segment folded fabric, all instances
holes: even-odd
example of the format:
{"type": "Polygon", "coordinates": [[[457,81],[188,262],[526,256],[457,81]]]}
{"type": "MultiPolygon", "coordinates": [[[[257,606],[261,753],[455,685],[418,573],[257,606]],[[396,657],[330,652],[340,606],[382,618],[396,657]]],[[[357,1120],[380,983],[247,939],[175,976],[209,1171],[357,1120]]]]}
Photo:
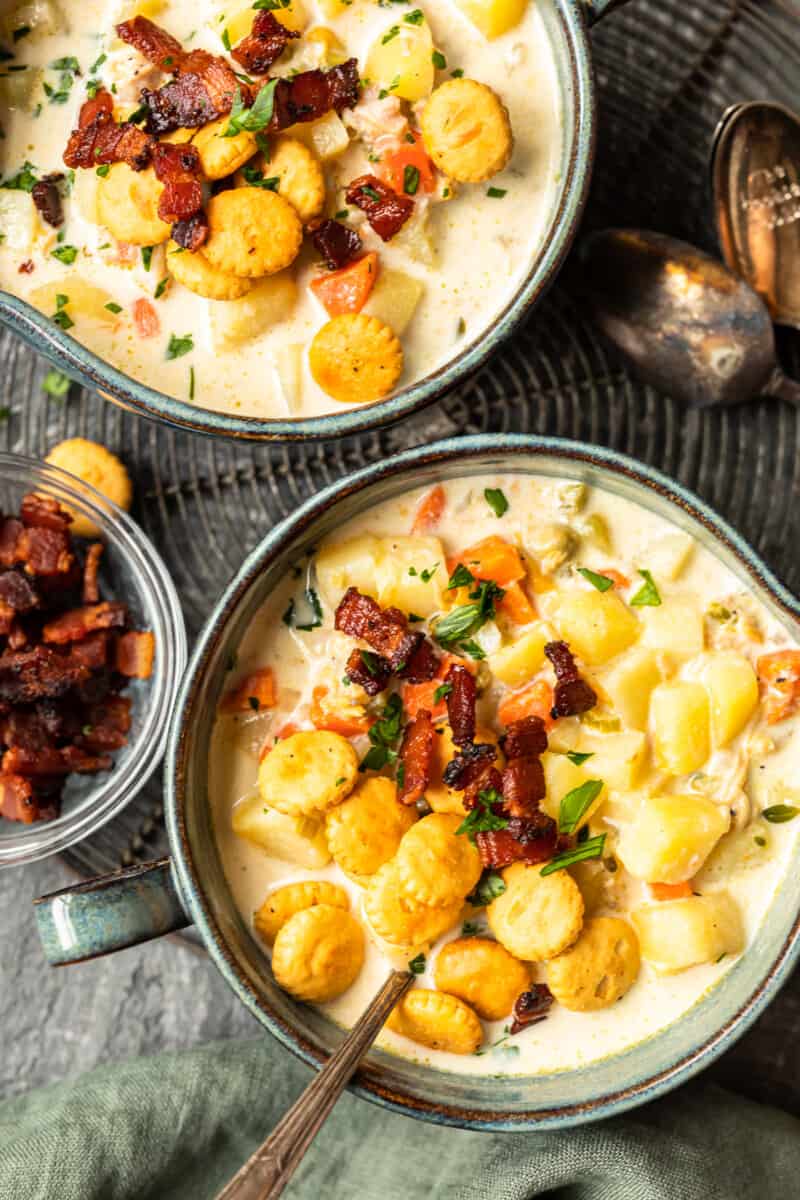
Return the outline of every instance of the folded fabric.
{"type": "MultiPolygon", "coordinates": [[[[394,1114],[345,1094],[312,1147],[285,1194],[288,1200],[515,1200],[544,1196],[559,1200],[786,1200],[800,1193],[800,1122],[784,1113],[752,1103],[699,1080],[661,1101],[621,1117],[559,1132],[491,1134],[437,1127],[394,1114]]],[[[79,1079],[3,1103],[0,1107],[0,1200],[211,1200],[269,1131],[310,1078],[310,1072],[270,1037],[242,1043],[217,1043],[204,1049],[110,1066],[79,1079]]]]}

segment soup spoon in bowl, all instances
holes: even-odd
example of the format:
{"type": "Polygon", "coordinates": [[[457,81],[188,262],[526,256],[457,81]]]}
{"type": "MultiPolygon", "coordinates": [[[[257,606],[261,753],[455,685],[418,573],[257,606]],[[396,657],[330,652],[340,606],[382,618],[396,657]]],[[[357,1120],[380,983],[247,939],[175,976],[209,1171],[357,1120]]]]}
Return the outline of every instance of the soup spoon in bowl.
{"type": "Polygon", "coordinates": [[[688,243],[654,232],[614,228],[591,235],[581,246],[578,286],[603,334],[629,359],[642,378],[657,389],[696,407],[738,404],[758,396],[769,396],[800,405],[800,384],[788,378],[777,364],[773,325],[765,303],[748,284],[721,263],[688,243]]]}

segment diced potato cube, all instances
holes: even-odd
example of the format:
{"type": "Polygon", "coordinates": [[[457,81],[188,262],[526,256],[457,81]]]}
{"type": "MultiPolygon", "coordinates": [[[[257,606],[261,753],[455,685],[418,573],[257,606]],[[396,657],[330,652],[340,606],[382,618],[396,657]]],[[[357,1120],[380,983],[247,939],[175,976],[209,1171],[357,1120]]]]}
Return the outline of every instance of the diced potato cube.
{"type": "Polygon", "coordinates": [[[434,76],[432,35],[427,20],[415,25],[400,21],[389,26],[380,33],[367,54],[365,73],[371,80],[401,99],[415,102],[429,95],[433,86],[434,76]]]}
{"type": "MultiPolygon", "coordinates": [[[[43,95],[42,84],[44,77],[44,71],[38,68],[29,68],[24,71],[8,73],[4,76],[0,76],[0,96],[5,107],[12,110],[20,110],[31,113],[43,95]]],[[[24,193],[29,200],[30,196],[24,193]]]]}
{"type": "Polygon", "coordinates": [[[720,651],[707,654],[701,675],[710,697],[711,729],[715,748],[723,747],[744,728],[757,706],[759,697],[758,682],[753,668],[743,655],[734,651],[720,651]]]}
{"type": "Polygon", "coordinates": [[[276,18],[284,27],[293,32],[301,34],[308,24],[308,12],[304,0],[290,0],[290,4],[282,5],[272,10],[276,18]]]}
{"type": "Polygon", "coordinates": [[[348,148],[350,140],[346,127],[336,112],[332,111],[316,121],[298,123],[289,127],[284,131],[286,136],[300,140],[314,152],[319,160],[324,162],[339,156],[348,148]]]}
{"type": "Polygon", "coordinates": [[[389,268],[381,267],[375,284],[363,311],[370,316],[375,316],[390,327],[400,337],[410,323],[425,289],[424,283],[412,275],[389,268]]]}
{"type": "Polygon", "coordinates": [[[438,537],[402,536],[381,538],[365,535],[344,542],[324,544],[316,558],[317,580],[323,597],[332,608],[336,606],[346,588],[352,586],[376,599],[383,606],[395,605],[404,611],[427,617],[442,607],[447,576],[444,551],[438,537]]]}
{"type": "Polygon", "coordinates": [[[294,279],[286,272],[260,279],[247,294],[231,301],[209,301],[211,330],[215,347],[220,350],[235,346],[259,336],[264,330],[288,318],[294,309],[297,297],[297,288],[294,279]]]}
{"type": "Polygon", "coordinates": [[[305,39],[306,43],[316,44],[322,47],[323,62],[328,66],[338,65],[346,61],[347,52],[342,42],[332,29],[325,26],[316,26],[306,34],[305,39]]]}
{"type": "Polygon", "coordinates": [[[426,208],[413,214],[393,240],[393,244],[404,251],[415,262],[430,267],[436,267],[439,261],[438,254],[430,228],[430,209],[426,208]]]}
{"type": "Polygon", "coordinates": [[[643,801],[630,822],[623,825],[618,842],[617,853],[624,866],[634,877],[650,882],[673,884],[687,881],[696,875],[721,837],[728,831],[730,816],[709,798],[701,794],[652,796],[643,801]]]}
{"type": "Polygon", "coordinates": [[[580,753],[589,753],[593,756],[585,763],[584,768],[590,777],[604,780],[609,788],[626,791],[636,786],[645,764],[647,753],[647,739],[645,733],[636,731],[603,733],[585,729],[577,748],[580,753]]]}
{"type": "Polygon", "coordinates": [[[695,598],[685,597],[668,597],[657,607],[644,607],[640,610],[644,629],[642,640],[643,644],[655,650],[669,654],[678,664],[700,654],[704,647],[704,622],[701,607],[695,598]]]}
{"type": "Polygon", "coordinates": [[[360,591],[377,599],[377,563],[382,554],[382,543],[380,538],[367,534],[341,541],[329,540],[322,545],[314,560],[317,585],[324,601],[330,609],[335,609],[348,587],[355,586],[360,591]]]}
{"type": "Polygon", "coordinates": [[[64,308],[72,320],[87,319],[106,327],[112,328],[117,326],[120,319],[119,315],[108,310],[107,305],[113,302],[113,297],[107,292],[89,283],[77,276],[71,274],[68,278],[55,280],[35,288],[29,295],[30,302],[44,314],[51,317],[57,310],[57,296],[66,295],[68,300],[64,308]]]}
{"type": "Polygon", "coordinates": [[[37,213],[30,195],[24,191],[4,190],[0,192],[0,233],[3,237],[3,244],[16,253],[25,254],[30,252],[39,227],[37,213]]]}
{"type": "Polygon", "coordinates": [[[690,535],[681,531],[678,531],[664,535],[649,546],[641,558],[656,579],[676,580],[680,576],[687,565],[694,551],[695,541],[690,535]]]}
{"type": "Polygon", "coordinates": [[[10,6],[0,19],[0,35],[4,41],[13,41],[13,31],[27,25],[31,31],[27,38],[38,39],[58,33],[69,34],[70,27],[59,7],[53,0],[30,0],[14,6],[10,6]]]}
{"type": "Polygon", "coordinates": [[[512,643],[501,648],[489,656],[487,661],[492,674],[502,682],[513,688],[519,687],[527,682],[538,672],[545,662],[544,647],[548,642],[553,640],[552,630],[545,623],[537,622],[512,643]]]}
{"type": "Polygon", "coordinates": [[[323,867],[332,860],[326,841],[324,822],[310,817],[284,814],[266,806],[260,795],[257,793],[243,800],[235,806],[232,816],[232,827],[236,834],[254,843],[274,857],[311,870],[323,867]]]}
{"type": "Polygon", "coordinates": [[[120,16],[120,20],[129,20],[137,16],[142,16],[151,19],[155,18],[163,11],[166,6],[166,0],[133,0],[133,2],[126,6],[120,16]]]}
{"type": "Polygon", "coordinates": [[[611,705],[627,728],[642,730],[647,728],[651,692],[664,678],[655,651],[636,646],[600,677],[600,685],[609,698],[611,705]]]}
{"type": "Polygon", "coordinates": [[[76,205],[82,217],[92,224],[101,224],[98,208],[98,188],[101,181],[94,170],[77,170],[71,193],[72,200],[76,205]]]}
{"type": "Polygon", "coordinates": [[[673,775],[687,774],[698,769],[708,758],[710,751],[710,710],[708,694],[700,683],[676,680],[660,684],[651,693],[650,718],[657,764],[663,770],[673,775]]]}
{"type": "Polygon", "coordinates": [[[594,590],[563,593],[554,609],[553,618],[561,637],[567,642],[574,653],[590,666],[601,665],[628,648],[639,637],[639,624],[636,617],[613,590],[602,592],[594,590]]]}
{"type": "Polygon", "coordinates": [[[522,18],[527,7],[528,0],[457,0],[458,6],[470,22],[489,40],[495,39],[517,25],[522,18]]]}
{"type": "Polygon", "coordinates": [[[256,13],[249,4],[237,10],[232,7],[226,10],[222,20],[215,16],[208,23],[209,28],[219,37],[226,31],[231,45],[235,47],[237,43],[250,34],[256,13]]]}
{"type": "Polygon", "coordinates": [[[714,963],[724,954],[739,954],[744,947],[745,938],[740,909],[728,892],[718,892],[644,906],[630,913],[639,938],[642,957],[661,974],[674,973],[702,963],[714,963]]]}
{"type": "MultiPolygon", "coordinates": [[[[579,787],[589,779],[599,777],[589,770],[590,763],[576,766],[566,755],[547,750],[541,758],[545,776],[546,795],[542,802],[542,808],[554,821],[558,819],[561,800],[570,792],[579,787]]],[[[608,791],[604,788],[585,815],[580,824],[586,823],[603,802],[608,791]]]]}

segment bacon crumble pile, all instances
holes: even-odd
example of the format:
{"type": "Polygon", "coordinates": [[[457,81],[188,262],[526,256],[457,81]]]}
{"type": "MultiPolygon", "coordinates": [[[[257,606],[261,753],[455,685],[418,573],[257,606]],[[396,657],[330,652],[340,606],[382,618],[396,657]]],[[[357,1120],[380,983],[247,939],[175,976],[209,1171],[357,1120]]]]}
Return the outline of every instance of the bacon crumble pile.
{"type": "Polygon", "coordinates": [[[126,744],[131,722],[131,700],[121,694],[131,678],[147,678],[151,674],[154,654],[153,633],[132,630],[126,604],[101,600],[98,576],[103,547],[98,541],[79,552],[70,535],[71,516],[52,498],[29,493],[22,501],[19,517],[0,515],[0,816],[26,823],[58,817],[62,790],[70,773],[91,774],[112,769],[112,753],[126,744]]]}

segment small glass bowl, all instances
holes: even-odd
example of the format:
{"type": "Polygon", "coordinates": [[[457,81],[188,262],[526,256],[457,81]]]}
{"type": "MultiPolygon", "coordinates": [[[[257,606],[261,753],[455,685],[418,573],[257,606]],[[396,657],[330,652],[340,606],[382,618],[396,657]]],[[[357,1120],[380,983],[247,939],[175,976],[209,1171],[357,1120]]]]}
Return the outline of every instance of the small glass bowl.
{"type": "Polygon", "coordinates": [[[40,859],[63,850],[95,832],[124,808],[146,783],[163,756],[177,690],[185,670],[187,655],[186,633],[179,600],[167,568],[142,531],[128,515],[94,489],[67,472],[28,457],[0,452],[0,514],[17,515],[22,497],[30,490],[50,495],[75,512],[84,514],[98,527],[105,549],[101,560],[100,583],[102,598],[126,602],[135,628],[154,632],[156,649],[153,673],[148,680],[131,680],[125,693],[132,701],[132,724],[127,745],[115,753],[112,770],[95,775],[70,776],[64,789],[61,815],[55,820],[23,824],[0,818],[0,868],[40,859]]]}

